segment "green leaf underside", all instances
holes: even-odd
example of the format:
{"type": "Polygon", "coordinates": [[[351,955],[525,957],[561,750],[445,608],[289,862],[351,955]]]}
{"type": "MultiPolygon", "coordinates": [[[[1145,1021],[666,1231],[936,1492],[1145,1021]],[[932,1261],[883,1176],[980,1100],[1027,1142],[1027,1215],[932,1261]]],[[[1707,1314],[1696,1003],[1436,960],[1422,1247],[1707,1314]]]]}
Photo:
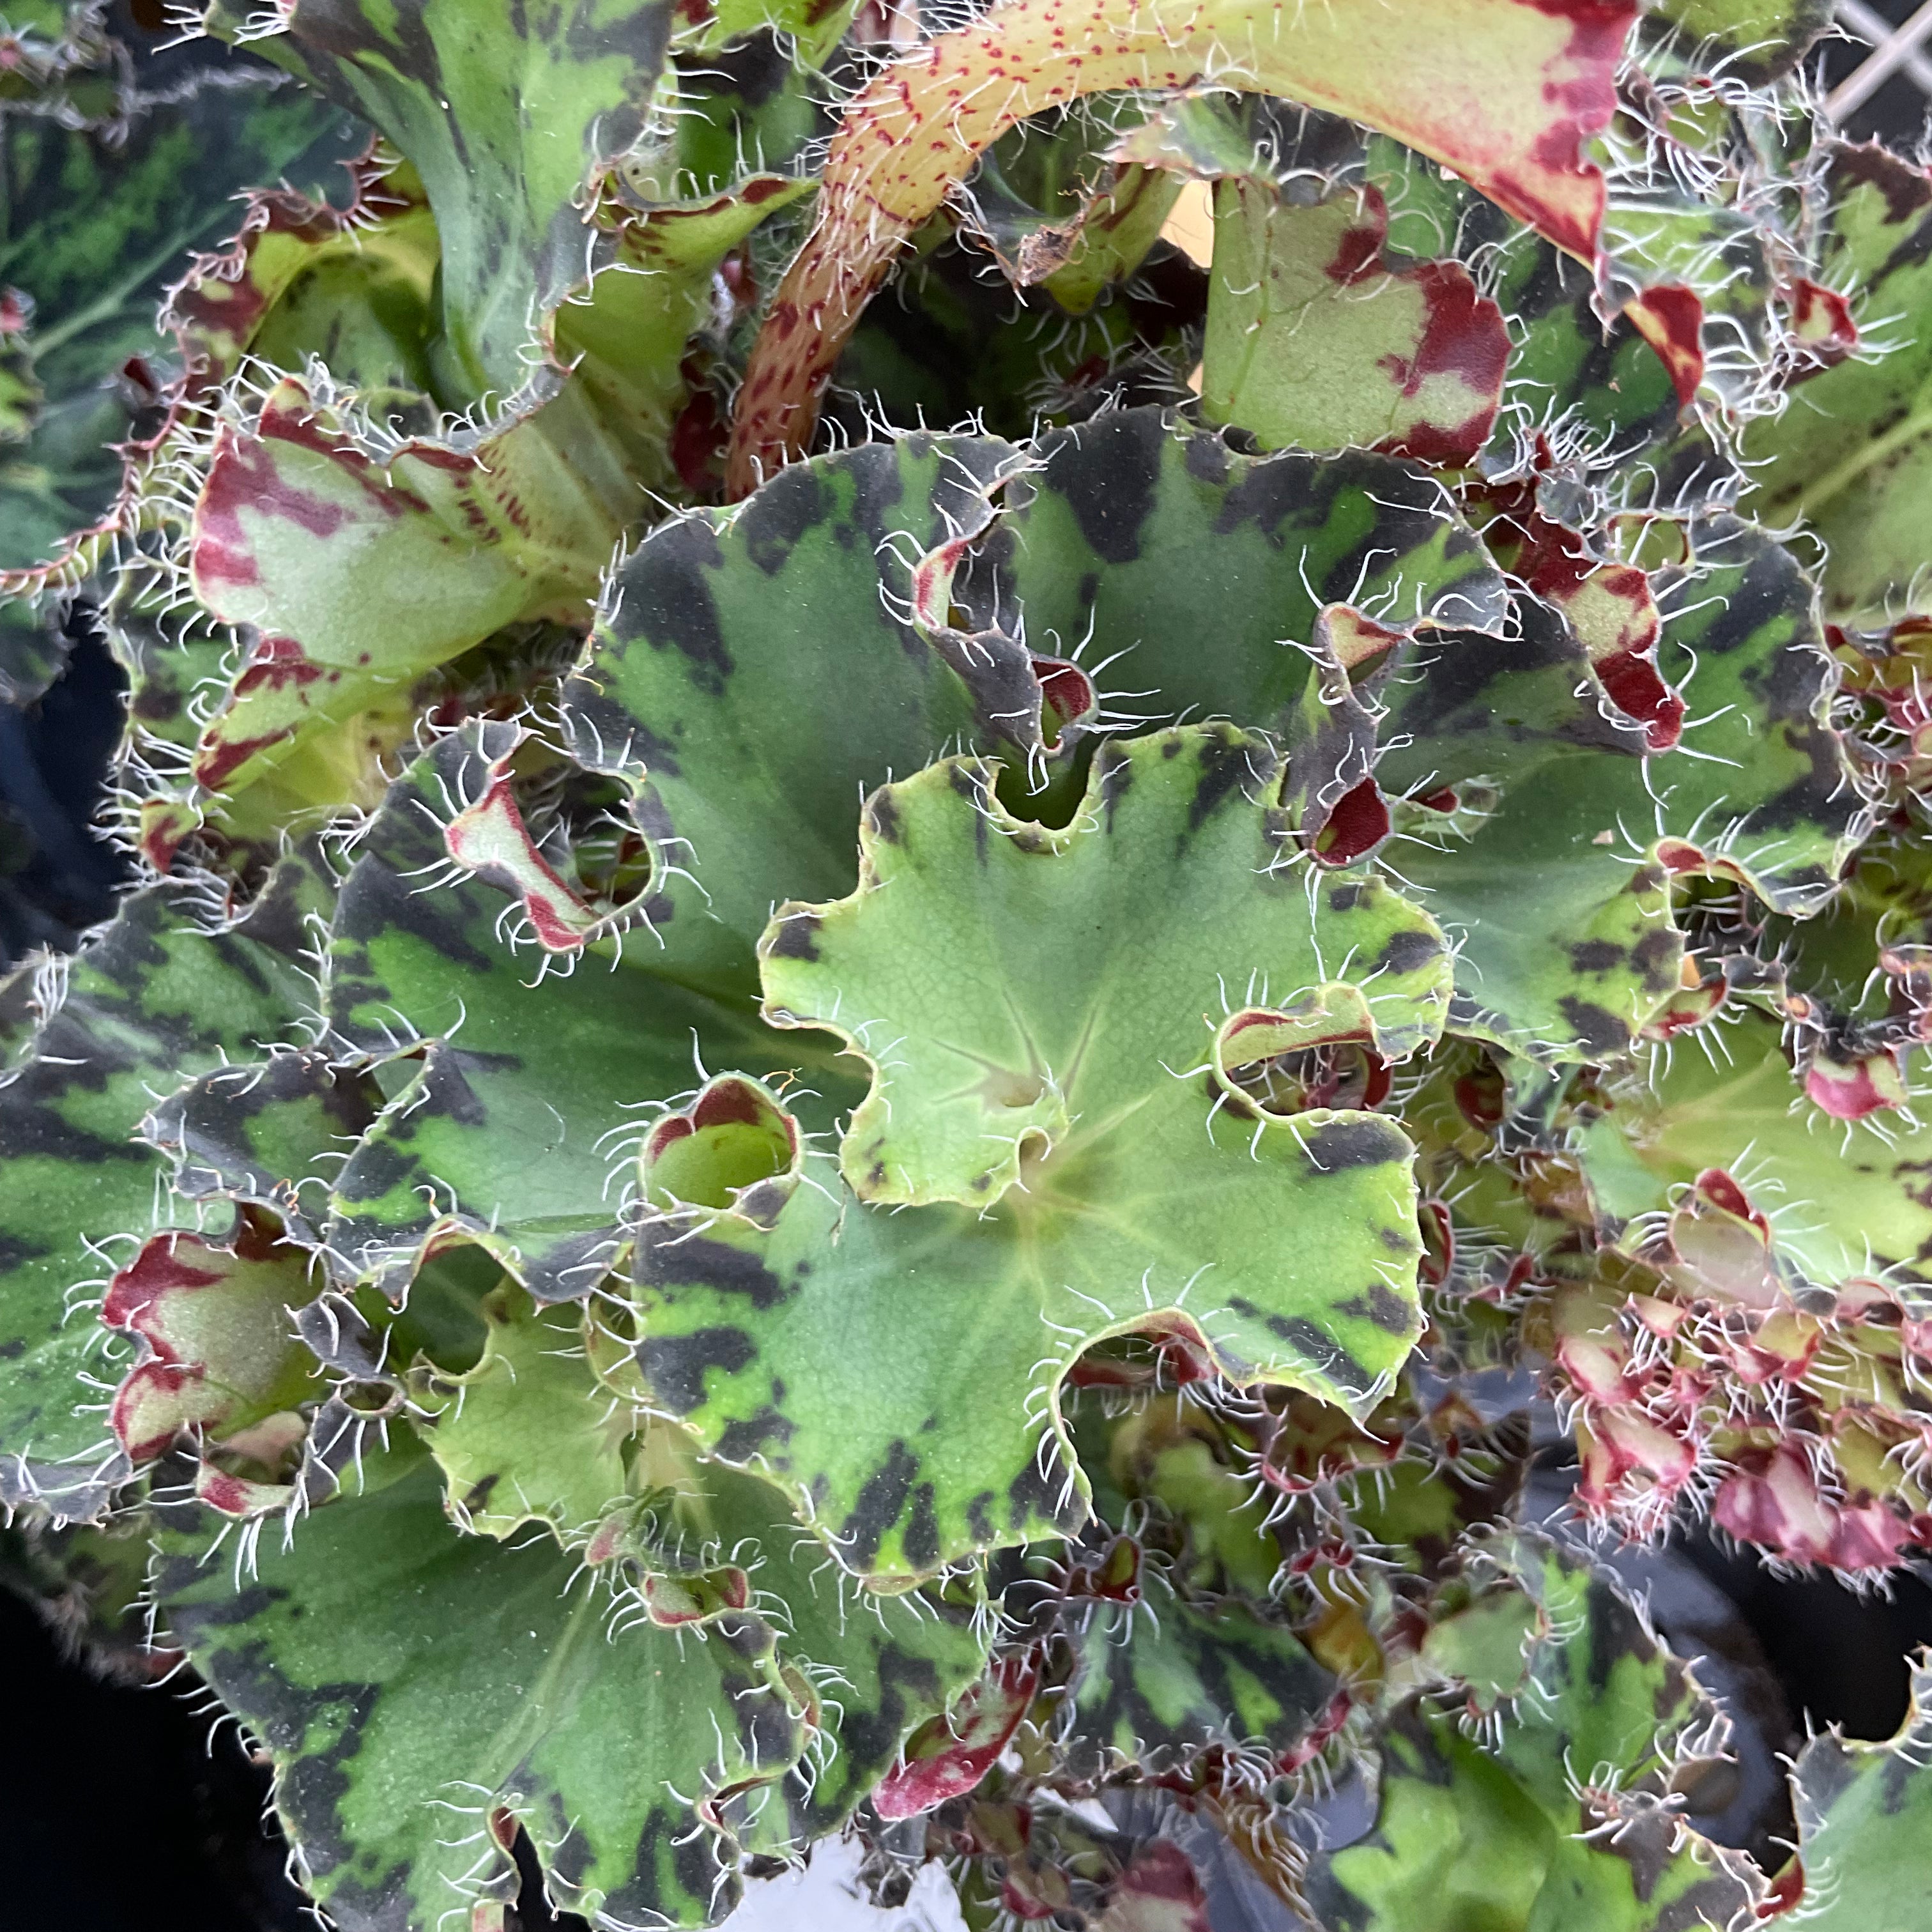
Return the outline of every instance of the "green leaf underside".
{"type": "MultiPolygon", "coordinates": [[[[801,1498],[852,1568],[917,1574],[968,1551],[1065,1527],[1084,1514],[1054,1412],[1058,1382],[1078,1352],[1101,1337],[1160,1322],[1191,1322],[1238,1379],[1288,1380],[1348,1403],[1365,1400],[1409,1347],[1416,1242],[1408,1142],[1392,1122],[1363,1113],[1313,1112],[1293,1120],[1236,1118],[1202,1067],[1223,1009],[1263,979],[1283,996],[1317,979],[1312,924],[1328,968],[1387,996],[1392,1037],[1426,1037],[1446,993],[1447,959],[1430,922],[1373,881],[1343,874],[1323,880],[1314,919],[1302,876],[1276,873],[1265,808],[1243,792],[1268,774],[1256,742],[1210,727],[1149,738],[1105,754],[1076,830],[1058,856],[994,827],[964,765],[940,766],[876,797],[868,811],[869,862],[893,862],[898,882],[807,918],[780,915],[765,947],[771,999],[823,1014],[837,998],[842,963],[855,975],[842,1028],[859,1021],[865,957],[889,960],[892,920],[912,919],[917,938],[897,965],[908,1016],[880,1020],[879,1056],[918,1070],[928,1045],[908,1029],[950,1009],[994,1028],[996,1066],[1030,1032],[1045,1066],[1061,1069],[1072,1126],[1005,1192],[969,1134],[947,1152],[958,1192],[990,1205],[878,1210],[820,1186],[800,1186],[769,1234],[720,1222],[698,1238],[677,1226],[638,1241],[639,1363],[657,1398],[731,1460],[752,1456],[801,1498]],[[1136,916],[1144,892],[1163,923],[1136,916]]],[[[862,1112],[848,1139],[847,1170],[873,1186],[862,1112]]],[[[938,1050],[941,1091],[985,1066],[938,1050]]],[[[943,1136],[961,1131],[928,1095],[912,1110],[943,1136]]]]}
{"type": "Polygon", "coordinates": [[[1502,393],[1510,343],[1499,310],[1479,297],[1466,270],[1444,262],[1411,269],[1383,260],[1386,211],[1374,189],[1342,188],[1313,205],[1279,197],[1268,183],[1237,178],[1216,189],[1214,278],[1204,348],[1202,408],[1209,420],[1240,424],[1266,448],[1390,448],[1443,463],[1470,462],[1487,440],[1502,393]]]}
{"type": "Polygon", "coordinates": [[[718,1808],[736,1833],[782,1845],[794,1831],[823,1832],[886,1765],[910,1726],[940,1708],[978,1670],[982,1653],[955,1612],[886,1601],[843,1617],[814,1595],[782,1507],[762,1484],[721,1472],[699,1509],[702,1534],[725,1551],[762,1537],[759,1584],[794,1610],[790,1634],[754,1612],[730,1613],[682,1635],[630,1618],[606,1634],[611,1604],[548,1539],[520,1549],[459,1534],[443,1517],[437,1473],[426,1455],[400,1445],[365,1460],[364,1487],[307,1518],[290,1549],[263,1547],[256,1575],[237,1585],[228,1560],[202,1561],[206,1525],[177,1519],[164,1533],[157,1588],[166,1620],[208,1682],[262,1739],[278,1766],[279,1809],[317,1897],[345,1932],[436,1922],[454,1901],[514,1892],[508,1856],[491,1845],[485,1820],[501,1804],[524,1822],[560,1902],[623,1923],[701,1926],[720,1916],[734,1894],[730,1844],[705,1827],[693,1801],[739,1786],[718,1808]],[[780,1664],[824,1666],[842,1673],[837,1742],[854,1762],[814,1796],[796,1771],[812,1738],[780,1664]]]}

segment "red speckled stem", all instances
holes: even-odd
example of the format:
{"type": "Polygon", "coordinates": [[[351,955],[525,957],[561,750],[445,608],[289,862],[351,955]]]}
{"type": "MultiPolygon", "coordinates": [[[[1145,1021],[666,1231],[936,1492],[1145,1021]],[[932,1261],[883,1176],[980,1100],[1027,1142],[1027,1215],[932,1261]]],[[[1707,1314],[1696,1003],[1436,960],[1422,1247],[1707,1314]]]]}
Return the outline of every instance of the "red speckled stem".
{"type": "Polygon", "coordinates": [[[1604,196],[1600,173],[1579,160],[1579,144],[1614,111],[1614,74],[1637,8],[1632,0],[1005,0],[971,26],[924,44],[883,71],[850,106],[828,155],[816,226],[784,279],[754,350],[734,419],[728,486],[739,497],[808,443],[820,395],[844,344],[907,236],[935,212],[986,147],[1018,122],[1096,92],[1220,84],[1292,98],[1379,128],[1446,164],[1566,250],[1594,260],[1604,196]]]}

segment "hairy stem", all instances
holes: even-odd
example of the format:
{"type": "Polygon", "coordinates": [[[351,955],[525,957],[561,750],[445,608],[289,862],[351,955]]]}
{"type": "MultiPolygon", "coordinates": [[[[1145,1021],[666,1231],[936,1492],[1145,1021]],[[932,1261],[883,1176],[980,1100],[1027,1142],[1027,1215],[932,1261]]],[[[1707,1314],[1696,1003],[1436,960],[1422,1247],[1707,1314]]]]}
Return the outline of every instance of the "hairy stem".
{"type": "Polygon", "coordinates": [[[753,352],[734,422],[728,484],[736,497],[808,446],[821,392],[846,341],[905,238],[938,209],[986,148],[1019,121],[1100,91],[1214,86],[1277,94],[1353,118],[1439,160],[1570,253],[1594,260],[1604,197],[1600,172],[1579,160],[1579,143],[1613,112],[1615,71],[1636,9],[1631,0],[1432,0],[1425,6],[1362,0],[1006,0],[969,27],[938,36],[888,67],[853,101],[829,152],[815,226],[782,284],[753,352]]]}

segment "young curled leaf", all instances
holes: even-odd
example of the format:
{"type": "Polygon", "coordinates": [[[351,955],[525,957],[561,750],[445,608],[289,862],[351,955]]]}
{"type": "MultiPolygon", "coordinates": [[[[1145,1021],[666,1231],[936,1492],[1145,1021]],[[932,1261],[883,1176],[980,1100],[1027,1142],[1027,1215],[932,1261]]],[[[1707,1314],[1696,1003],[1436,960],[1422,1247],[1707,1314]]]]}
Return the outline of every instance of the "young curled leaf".
{"type": "Polygon", "coordinates": [[[1026,1652],[1000,1659],[941,1717],[930,1720],[906,1742],[900,1760],[872,1793],[872,1806],[881,1818],[891,1822],[916,1816],[974,1789],[998,1760],[1030,1706],[1040,1681],[1039,1660],[1026,1652]]]}
{"type": "Polygon", "coordinates": [[[303,1256],[244,1222],[236,1243],[223,1246],[188,1232],[158,1234],[111,1280],[100,1315],[104,1324],[139,1336],[145,1356],[125,1376],[110,1408],[110,1423],[132,1462],[148,1462],[166,1449],[182,1430],[228,1439],[318,1394],[312,1360],[296,1336],[291,1316],[316,1292],[303,1256]]]}

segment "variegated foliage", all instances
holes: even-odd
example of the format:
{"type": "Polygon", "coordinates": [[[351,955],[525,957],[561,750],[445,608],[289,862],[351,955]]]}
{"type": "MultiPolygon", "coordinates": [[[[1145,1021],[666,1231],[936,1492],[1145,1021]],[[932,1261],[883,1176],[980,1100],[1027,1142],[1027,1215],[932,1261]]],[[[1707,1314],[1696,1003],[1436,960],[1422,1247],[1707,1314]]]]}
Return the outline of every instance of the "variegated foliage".
{"type": "Polygon", "coordinates": [[[1724,1716],[1576,1541],[1520,1520],[1534,1430],[1574,1434],[1574,1520],[1640,1538],[1700,1515],[1772,1562],[1874,1586],[1932,1546],[1932,1132],[1915,1111],[1932,1023],[1932,618],[1920,529],[1932,177],[1817,125],[1802,63],[1828,10],[1808,0],[1334,0],[1324,8],[1024,0],[954,13],[766,0],[211,5],[182,47],[120,42],[99,8],[30,0],[1,20],[0,682],[24,703],[97,631],[127,676],[128,729],[106,818],[136,877],[109,926],[0,982],[0,1494],[17,1519],[7,1572],[127,1662],[142,1610],[262,1744],[303,1882],[347,1932],[505,1924],[525,1839],[553,1898],[607,1928],[716,1922],[750,1878],[852,1828],[882,1900],[939,1861],[970,1924],[1202,1932],[1217,1863],[1331,1932],[1643,1932],[1833,1916],[1902,1930],[1932,1876],[1915,1838],[1923,1712],[1888,1746],[1818,1739],[1796,1766],[1796,1856],[1774,1874],[1696,1829],[1724,1716]]]}

